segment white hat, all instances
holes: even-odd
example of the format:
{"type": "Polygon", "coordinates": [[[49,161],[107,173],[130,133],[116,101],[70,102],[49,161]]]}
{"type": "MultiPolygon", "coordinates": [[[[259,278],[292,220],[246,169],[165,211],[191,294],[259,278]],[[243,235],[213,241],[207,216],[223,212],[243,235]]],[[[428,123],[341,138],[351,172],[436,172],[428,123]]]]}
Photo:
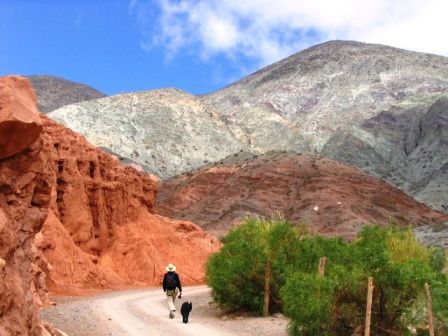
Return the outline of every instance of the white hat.
{"type": "Polygon", "coordinates": [[[176,266],[174,264],[170,264],[166,267],[166,271],[169,272],[174,272],[176,270],[176,266]]]}

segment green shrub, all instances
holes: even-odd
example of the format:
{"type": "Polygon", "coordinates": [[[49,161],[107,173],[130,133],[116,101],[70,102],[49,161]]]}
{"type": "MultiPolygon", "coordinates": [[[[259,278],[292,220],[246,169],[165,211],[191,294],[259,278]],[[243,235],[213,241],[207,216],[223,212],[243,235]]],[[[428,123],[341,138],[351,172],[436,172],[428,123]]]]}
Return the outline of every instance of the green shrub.
{"type": "Polygon", "coordinates": [[[375,286],[373,294],[371,336],[408,335],[413,327],[420,334],[427,329],[425,282],[430,283],[437,335],[447,335],[448,315],[448,281],[444,272],[444,256],[436,249],[426,247],[419,243],[410,229],[400,230],[394,227],[384,228],[377,226],[366,226],[354,241],[349,243],[339,238],[325,238],[308,234],[303,228],[297,229],[283,220],[268,221],[259,219],[247,219],[244,224],[229,233],[224,239],[224,247],[209,259],[207,266],[207,281],[213,291],[214,299],[223,306],[233,309],[242,309],[259,314],[281,310],[290,318],[289,335],[350,335],[364,326],[368,277],[373,277],[375,286]],[[317,273],[319,258],[328,257],[324,276],[317,273]]]}
{"type": "Polygon", "coordinates": [[[329,307],[328,297],[322,297],[319,291],[297,281],[298,275],[292,275],[288,278],[287,286],[301,287],[302,296],[312,297],[314,302],[305,307],[301,306],[299,312],[293,310],[294,304],[285,292],[282,292],[286,313],[292,317],[290,335],[311,335],[306,329],[313,325],[320,325],[321,329],[318,334],[327,335],[351,335],[357,327],[363,327],[366,306],[367,278],[373,276],[375,289],[373,293],[371,335],[407,335],[410,328],[426,324],[426,299],[424,295],[424,282],[430,283],[437,297],[434,301],[434,312],[439,326],[446,325],[448,285],[445,276],[431,266],[433,250],[425,247],[418,242],[410,230],[399,230],[393,227],[387,229],[376,226],[363,228],[358,238],[346,248],[350,255],[351,261],[340,257],[340,250],[334,258],[331,251],[327,250],[327,258],[344,261],[327,270],[326,279],[332,286],[332,300],[329,307]],[[313,315],[305,314],[314,312],[314,306],[326,306],[326,317],[318,313],[313,315]],[[299,316],[307,316],[306,320],[299,316]]]}
{"type": "Polygon", "coordinates": [[[295,243],[298,239],[300,232],[289,223],[283,220],[268,221],[256,218],[246,220],[244,224],[232,231],[223,239],[224,245],[221,251],[211,256],[207,264],[206,274],[208,283],[212,290],[215,301],[230,309],[242,309],[250,311],[256,314],[263,314],[265,296],[266,268],[270,264],[271,274],[268,289],[269,295],[268,312],[281,311],[281,301],[279,291],[285,280],[285,266],[292,264],[292,260],[295,256],[295,243]]]}
{"type": "Polygon", "coordinates": [[[290,317],[291,321],[289,328],[290,335],[303,335],[310,336],[321,335],[324,336],[332,334],[328,332],[329,328],[330,317],[333,301],[334,285],[332,281],[324,277],[314,274],[308,274],[297,272],[290,276],[281,291],[285,306],[284,312],[290,317]],[[313,293],[313,295],[308,294],[313,293]]]}
{"type": "Polygon", "coordinates": [[[432,281],[440,276],[430,265],[431,250],[425,247],[416,240],[411,230],[400,230],[395,227],[383,228],[377,226],[365,227],[360,234],[359,238],[353,245],[355,253],[353,263],[358,264],[365,274],[365,280],[369,276],[373,276],[375,287],[372,308],[372,335],[390,335],[397,334],[406,335],[410,327],[418,325],[422,323],[424,307],[424,283],[432,281]]]}

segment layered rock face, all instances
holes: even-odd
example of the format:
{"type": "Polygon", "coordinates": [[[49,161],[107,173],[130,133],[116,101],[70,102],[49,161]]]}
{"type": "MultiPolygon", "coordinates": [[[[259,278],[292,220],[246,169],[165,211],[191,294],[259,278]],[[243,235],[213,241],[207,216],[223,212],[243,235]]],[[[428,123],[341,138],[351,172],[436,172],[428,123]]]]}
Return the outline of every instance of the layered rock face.
{"type": "Polygon", "coordinates": [[[178,90],[167,89],[131,94],[125,94],[77,104],[66,106],[49,114],[51,118],[63,123],[75,131],[85,135],[89,141],[99,147],[104,147],[143,166],[146,170],[162,178],[167,178],[192,169],[197,168],[207,163],[219,160],[246,147],[238,142],[223,123],[215,116],[216,112],[211,109],[206,109],[196,97],[178,90]]]}
{"type": "Polygon", "coordinates": [[[161,214],[175,218],[194,221],[213,234],[221,236],[240,223],[246,215],[269,217],[280,215],[293,222],[303,222],[319,233],[344,236],[349,238],[354,237],[363,225],[373,223],[388,225],[391,221],[401,225],[412,225],[417,226],[441,223],[448,220],[448,216],[434,211],[384,182],[359,170],[328,159],[292,153],[272,153],[259,156],[240,158],[236,156],[209,167],[171,179],[161,185],[156,208],[161,214]]]}
{"type": "MultiPolygon", "coordinates": [[[[117,158],[93,147],[81,136],[45,117],[34,119],[36,99],[27,81],[22,78],[0,78],[0,97],[14,96],[1,102],[17,101],[21,103],[11,105],[14,112],[33,111],[27,116],[23,114],[21,119],[24,123],[34,121],[41,133],[37,135],[37,140],[24,149],[20,146],[10,151],[8,157],[0,159],[0,279],[0,335],[40,335],[42,331],[36,307],[48,300],[46,282],[52,289],[66,292],[89,288],[117,288],[142,284],[159,285],[168,263],[176,263],[186,285],[204,281],[204,264],[209,253],[219,249],[219,242],[192,223],[165,218],[154,213],[154,201],[156,190],[156,179],[132,168],[120,165],[117,158]]],[[[20,138],[14,130],[23,130],[16,127],[11,130],[7,118],[1,118],[0,126],[12,134],[12,139],[20,138]]],[[[0,112],[9,111],[7,104],[0,106],[0,112]]]]}
{"type": "Polygon", "coordinates": [[[47,113],[66,105],[104,97],[106,95],[91,87],[84,84],[78,83],[54,76],[38,75],[28,76],[28,78],[38,98],[38,109],[43,113],[47,113]]]}
{"type": "Polygon", "coordinates": [[[0,326],[0,335],[41,335],[42,330],[37,313],[37,306],[48,301],[44,270],[48,264],[38,248],[39,241],[35,242],[35,236],[41,229],[47,215],[51,189],[48,183],[48,156],[41,151],[43,145],[40,136],[42,128],[35,105],[36,98],[27,81],[19,77],[1,77],[0,82],[0,124],[2,143],[0,165],[0,326]],[[23,134],[27,130],[31,134],[23,134]]]}

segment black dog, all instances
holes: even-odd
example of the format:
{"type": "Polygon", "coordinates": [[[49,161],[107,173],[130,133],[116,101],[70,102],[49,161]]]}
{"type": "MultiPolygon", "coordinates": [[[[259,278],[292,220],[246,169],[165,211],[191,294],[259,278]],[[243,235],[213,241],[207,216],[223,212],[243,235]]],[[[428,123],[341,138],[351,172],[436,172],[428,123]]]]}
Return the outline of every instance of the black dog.
{"type": "Polygon", "coordinates": [[[184,302],[181,306],[181,312],[183,319],[183,323],[188,323],[188,321],[189,315],[192,309],[192,303],[190,302],[184,302]]]}

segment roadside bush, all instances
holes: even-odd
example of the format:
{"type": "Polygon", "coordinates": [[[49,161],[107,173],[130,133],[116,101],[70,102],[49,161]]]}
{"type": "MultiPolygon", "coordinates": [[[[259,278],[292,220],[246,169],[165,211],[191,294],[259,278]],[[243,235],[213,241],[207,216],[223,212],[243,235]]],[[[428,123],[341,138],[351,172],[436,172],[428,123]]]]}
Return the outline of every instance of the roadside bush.
{"type": "Polygon", "coordinates": [[[243,309],[260,315],[281,310],[281,302],[279,291],[285,281],[285,266],[294,264],[296,243],[302,233],[285,220],[279,220],[267,221],[263,219],[254,218],[246,220],[244,224],[232,231],[223,239],[224,245],[221,251],[211,256],[207,264],[206,274],[208,284],[212,288],[214,300],[225,307],[232,309],[243,309]]]}
{"type": "Polygon", "coordinates": [[[316,336],[314,335],[330,336],[330,320],[329,318],[333,302],[334,284],[329,279],[319,275],[297,272],[291,275],[281,291],[285,306],[284,312],[292,319],[289,328],[290,335],[299,335],[316,336]],[[313,296],[308,294],[313,292],[313,296]]]}
{"type": "MultiPolygon", "coordinates": [[[[327,290],[324,296],[320,287],[314,288],[305,282],[301,271],[289,276],[285,286],[282,291],[282,295],[285,311],[291,318],[290,335],[351,335],[356,330],[363,330],[366,305],[367,281],[369,276],[373,276],[375,289],[373,293],[371,335],[410,335],[410,330],[426,326],[426,301],[423,283],[428,282],[432,287],[436,324],[441,332],[447,324],[448,284],[445,276],[434,268],[431,263],[434,253],[433,249],[425,247],[418,242],[410,230],[386,229],[376,226],[363,228],[357,240],[345,246],[351,257],[350,262],[339,263],[327,272],[325,278],[331,293],[327,290]],[[296,302],[297,297],[308,297],[302,304],[296,302]],[[315,306],[326,308],[316,313],[315,306]],[[320,326],[317,332],[313,326],[320,326]]],[[[332,259],[331,250],[327,258],[332,259]]]]}
{"type": "Polygon", "coordinates": [[[268,221],[260,219],[247,219],[244,224],[229,233],[223,241],[224,245],[221,251],[211,256],[207,265],[207,281],[212,289],[215,301],[228,308],[245,310],[264,315],[281,310],[290,318],[289,334],[307,336],[316,335],[351,335],[362,332],[364,328],[368,277],[373,277],[375,286],[373,294],[371,336],[411,335],[411,329],[420,334],[427,328],[426,298],[424,288],[425,281],[430,284],[437,335],[447,335],[448,315],[448,281],[444,272],[443,253],[435,249],[426,247],[418,242],[411,230],[400,230],[395,227],[385,228],[377,226],[366,226],[355,240],[349,243],[339,238],[325,238],[311,235],[302,228],[297,229],[284,220],[268,221]],[[324,276],[318,274],[319,258],[328,257],[324,276]]]}

